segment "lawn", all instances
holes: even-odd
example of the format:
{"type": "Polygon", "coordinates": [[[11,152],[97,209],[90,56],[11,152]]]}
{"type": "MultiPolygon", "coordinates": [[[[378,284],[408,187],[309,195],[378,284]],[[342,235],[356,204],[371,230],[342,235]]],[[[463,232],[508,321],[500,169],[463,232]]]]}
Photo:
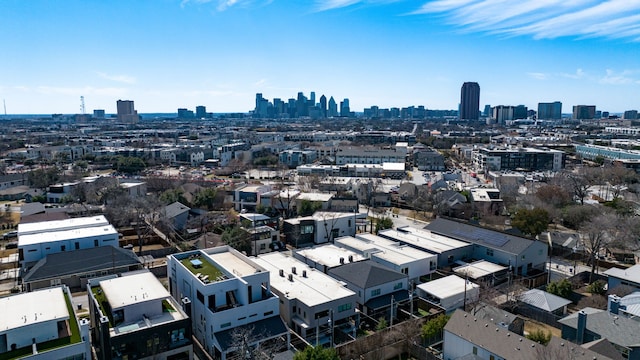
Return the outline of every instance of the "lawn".
{"type": "Polygon", "coordinates": [[[181,259],[181,263],[194,274],[198,274],[199,273],[203,276],[208,276],[209,281],[214,282],[220,277],[224,275],[219,269],[204,259],[200,258],[202,265],[198,267],[194,267],[192,263],[190,262],[190,258],[181,259]]]}

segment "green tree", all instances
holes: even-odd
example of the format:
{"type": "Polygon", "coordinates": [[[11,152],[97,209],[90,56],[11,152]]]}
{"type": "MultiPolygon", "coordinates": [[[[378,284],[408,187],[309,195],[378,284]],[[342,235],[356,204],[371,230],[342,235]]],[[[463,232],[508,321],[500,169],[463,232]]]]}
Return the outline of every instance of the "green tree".
{"type": "Polygon", "coordinates": [[[54,184],[60,181],[61,177],[61,172],[57,167],[53,166],[46,169],[39,169],[29,172],[28,178],[29,182],[33,187],[44,190],[50,185],[54,184]]]}
{"type": "Polygon", "coordinates": [[[217,190],[214,188],[204,188],[197,192],[195,195],[193,203],[196,207],[203,208],[210,210],[214,209],[215,198],[216,200],[217,190]]]}
{"type": "Polygon", "coordinates": [[[252,249],[251,245],[252,236],[247,231],[243,229],[239,226],[235,226],[225,229],[221,236],[221,240],[226,244],[241,252],[245,252],[247,254],[251,254],[252,249]]]}
{"type": "Polygon", "coordinates": [[[324,348],[321,346],[311,347],[313,346],[308,346],[302,351],[298,352],[294,355],[293,360],[340,360],[339,356],[334,348],[324,348]]]}
{"type": "Polygon", "coordinates": [[[380,317],[378,321],[378,323],[376,327],[376,330],[382,330],[388,327],[388,323],[384,317],[380,317]]]}
{"type": "Polygon", "coordinates": [[[300,208],[298,210],[298,214],[301,216],[309,216],[314,214],[317,210],[321,208],[321,204],[319,202],[315,202],[307,200],[302,200],[300,204],[300,208]]]}
{"type": "Polygon", "coordinates": [[[161,202],[167,205],[176,202],[176,201],[188,206],[191,204],[185,199],[185,198],[181,189],[175,188],[173,189],[167,190],[160,194],[159,199],[161,202]]]}
{"type": "Polygon", "coordinates": [[[515,213],[511,222],[514,227],[518,229],[523,233],[534,237],[547,230],[549,224],[551,220],[549,213],[545,210],[541,208],[535,208],[531,210],[523,208],[519,208],[515,213]]]}
{"type": "Polygon", "coordinates": [[[116,171],[128,174],[138,174],[146,168],[146,165],[143,159],[138,157],[131,157],[118,156],[114,160],[112,167],[116,171]]]}
{"type": "Polygon", "coordinates": [[[441,336],[444,328],[451,316],[443,314],[441,314],[436,317],[428,321],[422,326],[421,335],[424,340],[429,340],[441,336]]]}
{"type": "Polygon", "coordinates": [[[569,280],[563,279],[559,281],[552,282],[548,285],[546,291],[550,293],[564,298],[568,300],[572,292],[572,286],[569,280]]]}
{"type": "Polygon", "coordinates": [[[597,280],[596,281],[587,286],[587,291],[592,294],[602,295],[606,294],[605,284],[603,281],[597,280]]]}
{"type": "Polygon", "coordinates": [[[375,229],[376,233],[382,230],[389,229],[393,227],[393,221],[391,218],[387,217],[382,217],[384,218],[378,218],[376,222],[376,227],[375,229]]]}
{"type": "Polygon", "coordinates": [[[538,343],[546,346],[549,342],[551,338],[551,334],[550,332],[546,332],[541,329],[538,329],[531,332],[527,335],[526,334],[526,338],[538,343]]]}

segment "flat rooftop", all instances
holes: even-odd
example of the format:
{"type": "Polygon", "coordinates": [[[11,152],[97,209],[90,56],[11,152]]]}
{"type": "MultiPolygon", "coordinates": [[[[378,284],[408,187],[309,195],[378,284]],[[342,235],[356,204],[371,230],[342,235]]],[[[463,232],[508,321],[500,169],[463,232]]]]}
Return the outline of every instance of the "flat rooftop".
{"type": "Polygon", "coordinates": [[[437,298],[442,299],[450,297],[458,294],[462,294],[466,291],[468,291],[474,288],[479,288],[479,285],[471,282],[468,282],[463,278],[456,275],[451,275],[449,276],[418,285],[417,288],[437,298]]]}
{"type": "Polygon", "coordinates": [[[429,252],[439,254],[448,251],[472,246],[471,244],[461,241],[435,234],[426,230],[422,230],[410,227],[403,227],[398,229],[388,229],[379,232],[379,235],[423,249],[429,252]]]}
{"type": "Polygon", "coordinates": [[[103,215],[100,216],[84,217],[61,220],[46,221],[22,224],[18,224],[18,235],[21,236],[36,233],[59,231],[72,229],[96,227],[109,225],[109,223],[103,215]]]}
{"type": "Polygon", "coordinates": [[[116,230],[113,226],[108,224],[100,226],[79,228],[67,230],[56,230],[46,231],[46,236],[43,236],[44,231],[39,233],[33,233],[26,235],[20,235],[19,233],[18,242],[20,247],[36,244],[45,243],[51,243],[61,241],[108,235],[114,235],[117,237],[118,232],[116,230]]]}
{"type": "Polygon", "coordinates": [[[210,251],[218,248],[204,250],[203,252],[207,254],[206,257],[210,258],[216,264],[224,269],[228,274],[232,274],[239,277],[250,275],[264,270],[247,258],[241,258],[236,252],[228,251],[215,251],[217,252],[210,251]]]}
{"type": "Polygon", "coordinates": [[[112,309],[117,309],[126,307],[133,304],[164,299],[170,296],[168,292],[151,272],[142,272],[128,275],[112,279],[100,281],[100,286],[104,294],[112,309]]]}
{"type": "Polygon", "coordinates": [[[14,295],[6,297],[0,298],[0,332],[4,332],[9,330],[31,325],[53,321],[57,321],[70,318],[70,316],[65,299],[64,293],[61,287],[55,287],[42,290],[14,295]]]}
{"type": "MultiPolygon", "coordinates": [[[[415,260],[420,260],[428,258],[438,257],[431,253],[418,249],[409,246],[401,245],[397,242],[380,236],[368,233],[363,233],[361,234],[357,234],[355,240],[363,241],[375,247],[401,254],[415,260]]],[[[352,244],[356,244],[356,242],[351,242],[352,244]]]]}
{"type": "Polygon", "coordinates": [[[350,250],[338,247],[331,244],[316,246],[311,248],[303,249],[296,251],[297,254],[316,263],[324,265],[328,267],[335,267],[343,264],[344,263],[354,262],[366,260],[366,258],[359,254],[350,250]],[[349,261],[350,255],[353,261],[349,261]]]}
{"type": "Polygon", "coordinates": [[[275,252],[259,256],[255,261],[270,272],[270,283],[271,287],[290,299],[296,299],[310,307],[355,295],[355,293],[345,287],[339,282],[331,277],[317,270],[311,268],[302,262],[296,259],[279,252],[275,252]],[[288,280],[289,274],[292,274],[293,281],[288,280]],[[291,273],[293,268],[296,268],[296,274],[291,273]],[[283,270],[283,277],[278,273],[283,270]],[[306,277],[302,275],[306,273],[306,277]]]}
{"type": "Polygon", "coordinates": [[[507,270],[507,267],[502,266],[485,260],[480,260],[475,262],[460,266],[453,269],[456,274],[463,276],[468,276],[469,278],[476,279],[496,273],[507,270]]]}

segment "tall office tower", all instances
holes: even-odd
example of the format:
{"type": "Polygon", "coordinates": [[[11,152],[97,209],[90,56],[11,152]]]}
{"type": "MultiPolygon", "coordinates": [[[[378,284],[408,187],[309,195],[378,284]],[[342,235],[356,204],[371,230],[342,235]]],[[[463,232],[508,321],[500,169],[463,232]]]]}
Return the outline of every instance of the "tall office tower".
{"type": "Polygon", "coordinates": [[[134,101],[128,100],[117,100],[117,117],[118,121],[122,122],[135,123],[138,121],[138,116],[137,112],[134,108],[134,101]]]}
{"type": "Polygon", "coordinates": [[[295,117],[296,109],[296,101],[294,98],[290,98],[289,100],[288,98],[287,113],[288,113],[290,118],[291,118],[295,117]]]}
{"type": "Polygon", "coordinates": [[[341,102],[340,103],[340,116],[345,117],[351,116],[350,115],[350,111],[349,100],[350,99],[346,98],[341,102]]]}
{"type": "Polygon", "coordinates": [[[316,100],[315,95],[316,95],[314,91],[313,90],[310,94],[310,99],[309,99],[311,103],[312,106],[315,106],[316,105],[315,100],[316,100]]]}
{"type": "Polygon", "coordinates": [[[538,103],[538,111],[537,118],[543,120],[562,120],[562,103],[558,101],[550,103],[538,103]]]}
{"type": "Polygon", "coordinates": [[[513,115],[513,119],[517,120],[518,119],[526,119],[527,117],[528,108],[524,105],[519,105],[515,107],[514,106],[513,115]]]}
{"type": "Polygon", "coordinates": [[[337,105],[336,101],[334,100],[333,96],[331,96],[328,103],[328,117],[334,117],[338,116],[337,105]]]}
{"type": "Polygon", "coordinates": [[[626,120],[637,120],[638,118],[638,111],[636,110],[628,110],[624,112],[623,118],[626,120]]]}
{"type": "Polygon", "coordinates": [[[303,116],[307,116],[308,114],[308,110],[307,99],[303,94],[303,92],[298,92],[296,103],[296,109],[297,115],[298,117],[303,116]]]}
{"type": "Polygon", "coordinates": [[[512,106],[508,106],[500,105],[493,108],[493,119],[499,124],[504,125],[506,121],[509,121],[514,119],[514,109],[516,109],[512,106]]]}
{"type": "Polygon", "coordinates": [[[475,82],[465,82],[461,89],[461,95],[459,119],[464,120],[479,120],[479,111],[480,89],[479,84],[475,82]]]}
{"type": "Polygon", "coordinates": [[[254,113],[258,113],[259,111],[260,105],[263,99],[264,99],[262,93],[256,93],[255,104],[254,113]]]}
{"type": "Polygon", "coordinates": [[[327,117],[327,99],[325,95],[324,94],[320,97],[319,101],[320,105],[320,109],[322,117],[325,118],[327,117]]]}
{"type": "Polygon", "coordinates": [[[206,108],[205,106],[196,106],[196,115],[195,113],[196,118],[201,119],[202,119],[207,117],[206,108]]]}
{"type": "Polygon", "coordinates": [[[482,115],[486,117],[490,117],[491,115],[491,105],[487,104],[486,106],[485,104],[484,110],[482,115]]]}
{"type": "Polygon", "coordinates": [[[573,119],[577,119],[584,120],[594,119],[596,114],[596,106],[592,105],[574,105],[573,108],[573,119]]]}
{"type": "Polygon", "coordinates": [[[281,113],[282,115],[285,111],[285,103],[279,98],[274,98],[273,101],[274,115],[276,115],[276,117],[281,117],[281,113]]]}
{"type": "Polygon", "coordinates": [[[104,119],[105,117],[105,110],[101,109],[97,109],[93,110],[93,117],[96,119],[104,119]]]}

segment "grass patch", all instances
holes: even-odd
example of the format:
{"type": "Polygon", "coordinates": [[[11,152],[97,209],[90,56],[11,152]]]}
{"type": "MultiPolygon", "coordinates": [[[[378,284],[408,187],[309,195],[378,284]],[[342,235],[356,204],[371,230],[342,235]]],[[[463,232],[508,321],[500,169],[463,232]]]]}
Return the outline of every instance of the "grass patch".
{"type": "MultiPolygon", "coordinates": [[[[77,320],[76,321],[73,309],[73,305],[70,300],[66,295],[64,297],[70,318],[69,318],[68,322],[71,334],[69,336],[56,339],[40,343],[37,344],[37,349],[39,353],[43,353],[58,348],[78,343],[81,341],[81,336],[77,320]]],[[[31,345],[0,354],[0,360],[6,360],[18,358],[30,355],[32,354],[32,346],[31,345]]]]}
{"type": "Polygon", "coordinates": [[[113,317],[110,310],[110,306],[103,291],[102,291],[101,287],[97,286],[98,287],[91,287],[91,290],[99,305],[102,314],[108,317],[109,322],[109,326],[112,327],[113,321],[113,317]]]}
{"type": "Polygon", "coordinates": [[[202,265],[196,268],[191,263],[189,257],[184,259],[180,260],[182,264],[194,274],[198,274],[199,273],[203,276],[208,276],[209,281],[214,282],[216,281],[216,279],[224,275],[222,271],[221,271],[216,267],[204,259],[200,258],[199,259],[202,263],[202,265]]]}
{"type": "Polygon", "coordinates": [[[172,312],[176,312],[177,310],[170,304],[168,300],[163,300],[162,302],[163,312],[167,312],[171,313],[172,312]]]}

